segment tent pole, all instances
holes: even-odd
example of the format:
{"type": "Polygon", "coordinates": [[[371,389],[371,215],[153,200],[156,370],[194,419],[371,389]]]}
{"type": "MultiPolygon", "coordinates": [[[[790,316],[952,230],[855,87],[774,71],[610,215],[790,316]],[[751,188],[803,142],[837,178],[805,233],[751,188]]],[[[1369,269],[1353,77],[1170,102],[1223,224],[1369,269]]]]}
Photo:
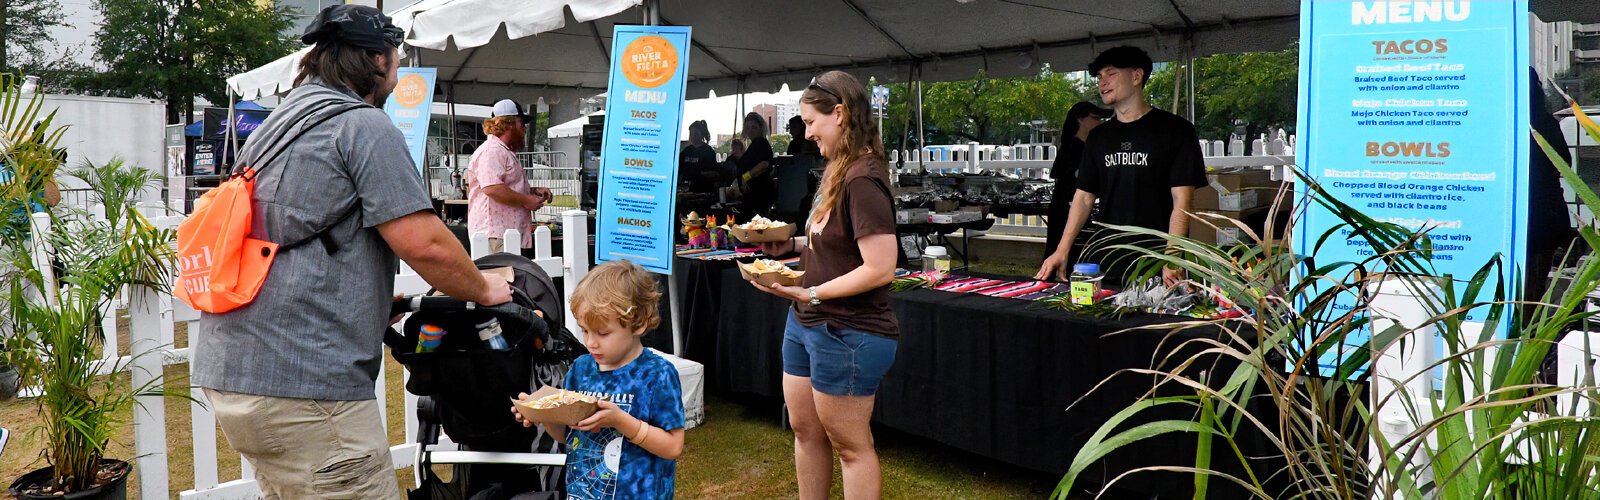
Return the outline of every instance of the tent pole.
{"type": "MultiPolygon", "coordinates": [[[[901,127],[898,134],[900,154],[897,163],[898,168],[904,168],[905,160],[905,156],[909,153],[907,148],[910,132],[910,116],[909,107],[910,99],[908,95],[907,100],[908,110],[902,117],[901,127]]],[[[915,64],[912,68],[908,68],[908,76],[906,80],[908,83],[907,92],[910,92],[910,83],[913,79],[915,74],[915,64]]]]}
{"type": "MultiPolygon", "coordinates": [[[[668,273],[668,295],[671,318],[673,356],[684,357],[683,340],[682,310],[678,279],[675,273],[668,273]]],[[[651,26],[660,26],[659,5],[659,0],[644,0],[643,6],[644,14],[644,24],[651,26]]]]}
{"type": "MultiPolygon", "coordinates": [[[[735,95],[733,96],[735,100],[734,105],[732,108],[735,112],[733,123],[734,124],[733,133],[734,138],[737,138],[739,128],[740,116],[738,104],[742,90],[742,80],[736,80],[735,85],[735,95]]],[[[730,157],[731,155],[731,145],[730,147],[730,157]]]]}
{"type": "Polygon", "coordinates": [[[918,70],[916,79],[917,95],[917,112],[918,144],[919,154],[917,155],[918,159],[919,171],[926,174],[925,159],[926,154],[923,150],[926,146],[926,142],[924,118],[923,83],[920,70],[918,70]]]}
{"type": "Polygon", "coordinates": [[[651,26],[656,26],[660,25],[659,5],[659,0],[644,0],[642,5],[643,15],[643,24],[651,26]]]}
{"type": "MultiPolygon", "coordinates": [[[[448,160],[448,164],[453,174],[459,170],[458,161],[457,129],[456,102],[454,91],[454,82],[450,82],[447,86],[447,110],[449,118],[449,122],[446,129],[450,137],[450,147],[445,156],[448,160]]],[[[459,189],[465,194],[465,189],[461,186],[453,186],[459,189]]]]}
{"type": "MultiPolygon", "coordinates": [[[[226,145],[223,158],[235,158],[237,155],[237,150],[236,107],[237,97],[230,88],[228,91],[229,100],[228,121],[224,130],[225,134],[224,141],[226,145]]],[[[232,165],[230,162],[230,171],[232,165]]]]}
{"type": "Polygon", "coordinates": [[[1192,38],[1188,44],[1187,50],[1188,56],[1188,68],[1187,72],[1188,82],[1188,117],[1192,125],[1197,119],[1195,97],[1195,84],[1196,78],[1195,74],[1197,69],[1195,65],[1196,61],[1192,38]]]}

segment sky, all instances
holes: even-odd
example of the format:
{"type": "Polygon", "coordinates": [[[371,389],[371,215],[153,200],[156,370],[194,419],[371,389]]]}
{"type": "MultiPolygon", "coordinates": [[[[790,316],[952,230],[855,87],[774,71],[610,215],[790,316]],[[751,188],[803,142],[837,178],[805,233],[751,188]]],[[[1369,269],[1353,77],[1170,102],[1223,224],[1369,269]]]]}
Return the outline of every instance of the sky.
{"type": "Polygon", "coordinates": [[[92,62],[92,48],[91,43],[100,21],[100,15],[94,7],[94,0],[58,0],[65,15],[65,22],[72,27],[59,27],[52,31],[57,45],[64,48],[78,47],[78,53],[75,60],[81,63],[88,64],[92,62]]]}

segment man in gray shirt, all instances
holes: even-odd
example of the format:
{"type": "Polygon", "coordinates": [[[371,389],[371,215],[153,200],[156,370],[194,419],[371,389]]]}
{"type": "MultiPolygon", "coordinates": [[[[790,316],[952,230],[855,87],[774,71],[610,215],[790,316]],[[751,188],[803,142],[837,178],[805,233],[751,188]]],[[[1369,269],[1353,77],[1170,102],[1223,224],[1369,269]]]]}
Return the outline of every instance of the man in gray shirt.
{"type": "Polygon", "coordinates": [[[380,108],[395,87],[402,33],[381,12],[370,7],[340,4],[322,10],[301,40],[315,46],[301,61],[296,87],[255,134],[241,153],[242,163],[256,169],[251,237],[283,244],[314,238],[309,245],[282,247],[255,301],[225,314],[203,314],[194,343],[194,383],[204,391],[230,444],[248,459],[266,498],[398,498],[400,494],[374,389],[377,372],[383,361],[382,336],[388,322],[398,255],[438,290],[457,298],[493,306],[510,300],[509,284],[479,274],[463,248],[435,214],[398,129],[380,108]]]}

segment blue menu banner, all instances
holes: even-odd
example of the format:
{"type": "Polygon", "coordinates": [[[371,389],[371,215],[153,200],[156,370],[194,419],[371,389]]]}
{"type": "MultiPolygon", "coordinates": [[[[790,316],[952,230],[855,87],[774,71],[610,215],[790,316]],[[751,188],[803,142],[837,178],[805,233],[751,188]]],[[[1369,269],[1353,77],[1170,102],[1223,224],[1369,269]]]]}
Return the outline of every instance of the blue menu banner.
{"type": "MultiPolygon", "coordinates": [[[[1529,148],[1528,1],[1412,0],[1370,1],[1302,0],[1298,125],[1300,166],[1334,197],[1376,219],[1427,232],[1434,246],[1433,263],[1438,273],[1465,281],[1496,255],[1503,257],[1507,273],[1495,278],[1507,283],[1524,265],[1529,148]]],[[[1376,251],[1344,229],[1314,254],[1319,264],[1367,259],[1376,251]]],[[[1319,237],[1341,222],[1329,211],[1313,205],[1293,238],[1301,255],[1310,255],[1319,237]]],[[[1469,322],[1483,322],[1485,311],[1477,309],[1466,316],[1469,322]]]]}
{"type": "Polygon", "coordinates": [[[601,161],[596,247],[598,261],[628,259],[655,273],[672,274],[679,137],[690,48],[690,27],[632,26],[616,25],[614,31],[601,161]]]}
{"type": "Polygon", "coordinates": [[[419,175],[423,177],[425,166],[425,151],[436,78],[436,68],[400,67],[398,73],[398,83],[384,105],[384,110],[402,133],[419,175]]]}

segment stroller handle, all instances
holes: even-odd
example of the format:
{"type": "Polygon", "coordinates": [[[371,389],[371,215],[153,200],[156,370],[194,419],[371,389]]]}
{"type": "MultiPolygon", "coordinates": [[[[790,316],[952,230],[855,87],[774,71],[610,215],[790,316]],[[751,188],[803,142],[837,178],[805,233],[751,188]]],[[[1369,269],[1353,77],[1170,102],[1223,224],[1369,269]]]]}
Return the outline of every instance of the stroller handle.
{"type": "Polygon", "coordinates": [[[544,325],[543,319],[532,309],[518,304],[514,297],[527,297],[524,291],[517,289],[511,289],[515,300],[498,305],[488,306],[447,296],[428,296],[420,295],[408,296],[393,302],[390,316],[407,313],[425,311],[490,311],[498,314],[522,318],[530,324],[544,325]]]}

